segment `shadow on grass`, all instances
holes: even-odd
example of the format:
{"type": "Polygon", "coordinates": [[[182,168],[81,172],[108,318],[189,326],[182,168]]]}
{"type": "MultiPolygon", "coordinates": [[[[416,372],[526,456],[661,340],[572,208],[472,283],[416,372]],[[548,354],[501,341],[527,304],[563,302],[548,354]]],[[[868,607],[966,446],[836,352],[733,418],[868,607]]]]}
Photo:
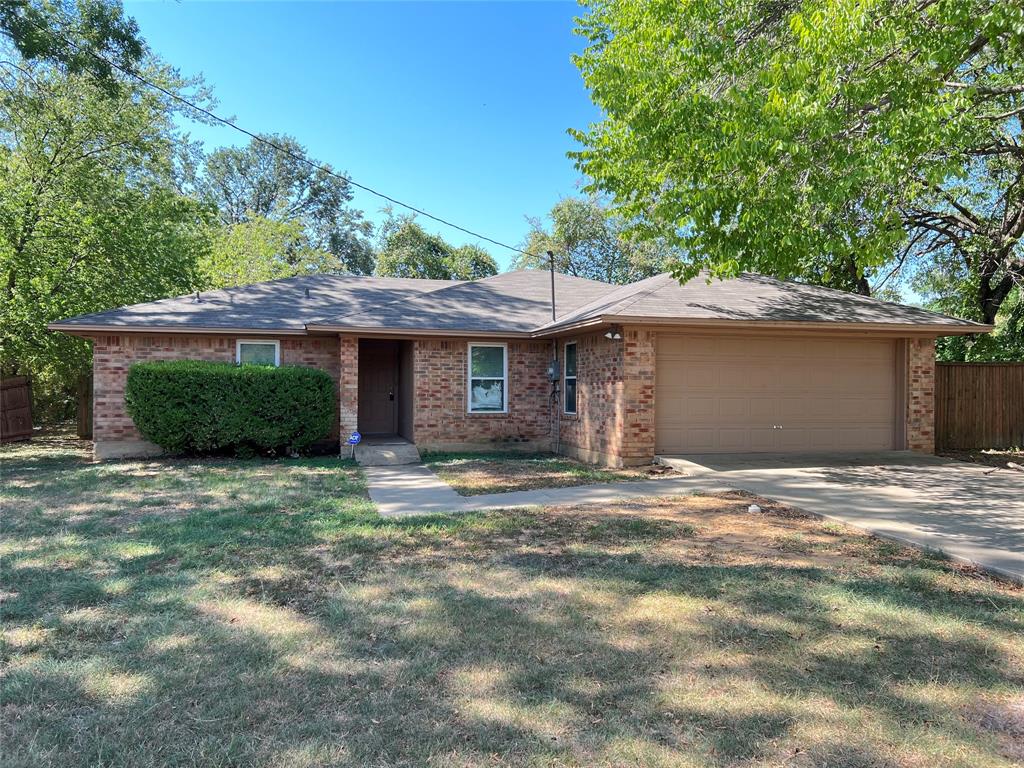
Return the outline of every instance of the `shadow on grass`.
{"type": "MultiPolygon", "coordinates": [[[[467,765],[776,764],[801,754],[804,763],[855,767],[890,763],[928,758],[936,765],[1005,765],[993,741],[962,720],[946,703],[949,697],[1003,692],[1024,686],[1020,647],[1024,610],[1020,595],[963,578],[951,592],[945,563],[922,559],[861,573],[813,567],[685,564],[662,557],[656,545],[696,535],[689,525],[627,517],[583,526],[569,516],[517,513],[381,520],[367,502],[357,469],[322,459],[290,463],[238,462],[226,481],[219,467],[159,463],[159,471],[133,475],[140,492],[201,499],[184,517],[133,516],[131,498],[75,523],[57,513],[21,517],[5,545],[4,756],[5,765],[467,765]]],[[[74,487],[99,496],[104,477],[94,474],[43,482],[38,489],[74,487]]],[[[21,509],[46,505],[45,493],[43,498],[17,500],[21,509]]]]}

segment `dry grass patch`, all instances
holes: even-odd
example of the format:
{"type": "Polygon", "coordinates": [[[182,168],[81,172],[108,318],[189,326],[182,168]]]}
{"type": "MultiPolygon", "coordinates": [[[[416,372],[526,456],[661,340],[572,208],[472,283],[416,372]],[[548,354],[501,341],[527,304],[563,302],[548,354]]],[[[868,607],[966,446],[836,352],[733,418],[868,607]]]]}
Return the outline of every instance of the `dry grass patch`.
{"type": "Polygon", "coordinates": [[[658,465],[614,469],[594,466],[559,455],[546,453],[459,453],[425,452],[422,459],[439,477],[464,496],[591,484],[642,480],[674,474],[670,468],[658,465]]]}
{"type": "Polygon", "coordinates": [[[1024,467],[1024,449],[1018,448],[1010,448],[1006,449],[992,449],[968,451],[943,451],[939,455],[961,461],[981,464],[1010,471],[1017,471],[1007,467],[1010,462],[1024,467]]]}
{"type": "Polygon", "coordinates": [[[1020,705],[1024,681],[1024,591],[932,557],[761,501],[762,514],[747,513],[751,498],[741,493],[398,521],[380,519],[368,502],[359,468],[335,459],[89,464],[78,446],[61,458],[2,448],[4,510],[1,765],[14,766],[624,766],[927,766],[931,768],[1003,768],[1019,763],[1020,705]],[[120,492],[112,498],[102,492],[112,482],[120,492]]]}

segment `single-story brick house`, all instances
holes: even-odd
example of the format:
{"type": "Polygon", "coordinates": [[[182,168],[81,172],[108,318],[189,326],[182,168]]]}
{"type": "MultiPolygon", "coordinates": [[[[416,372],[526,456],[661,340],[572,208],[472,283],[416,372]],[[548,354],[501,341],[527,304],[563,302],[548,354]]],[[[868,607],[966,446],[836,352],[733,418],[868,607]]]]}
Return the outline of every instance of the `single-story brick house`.
{"type": "Polygon", "coordinates": [[[323,275],[291,278],[141,304],[56,322],[49,328],[91,339],[94,347],[94,442],[98,458],[146,454],[156,447],[144,442],[124,408],[127,369],[136,361],[185,358],[314,366],[325,370],[338,382],[338,438],[357,428],[363,435],[400,436],[423,448],[446,449],[513,447],[552,449],[590,461],[616,465],[647,463],[658,453],[879,450],[933,451],[934,340],[939,336],[984,332],[991,327],[853,294],[750,274],[723,281],[696,278],[682,285],[666,273],[624,287],[556,274],[554,320],[548,271],[516,271],[467,282],[323,275]]]}

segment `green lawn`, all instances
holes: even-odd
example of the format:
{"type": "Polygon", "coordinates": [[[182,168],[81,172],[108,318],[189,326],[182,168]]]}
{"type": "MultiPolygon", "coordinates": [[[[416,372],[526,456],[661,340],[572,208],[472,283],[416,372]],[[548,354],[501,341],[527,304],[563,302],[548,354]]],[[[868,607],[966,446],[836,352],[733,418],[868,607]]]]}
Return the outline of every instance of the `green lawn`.
{"type": "Polygon", "coordinates": [[[336,459],[87,463],[74,440],[2,447],[2,765],[7,766],[793,766],[1011,766],[1024,758],[1024,593],[918,553],[774,508],[749,515],[749,499],[739,494],[399,521],[376,518],[357,468],[336,459]]]}
{"type": "MultiPolygon", "coordinates": [[[[640,480],[651,477],[651,467],[614,469],[595,466],[551,453],[492,452],[488,453],[438,452],[423,452],[423,461],[442,479],[463,496],[590,484],[640,480]]],[[[668,468],[658,467],[656,476],[663,476],[668,468]]]]}

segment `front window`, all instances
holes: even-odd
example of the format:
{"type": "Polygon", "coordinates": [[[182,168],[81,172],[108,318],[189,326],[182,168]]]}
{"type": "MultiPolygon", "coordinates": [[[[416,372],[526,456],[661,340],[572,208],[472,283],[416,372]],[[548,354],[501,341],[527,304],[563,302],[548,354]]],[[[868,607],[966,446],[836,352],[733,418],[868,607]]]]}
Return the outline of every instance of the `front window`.
{"type": "Polygon", "coordinates": [[[279,342],[275,341],[251,340],[238,340],[236,344],[236,361],[239,365],[248,364],[278,366],[280,362],[280,351],[279,342]]]}
{"type": "Polygon", "coordinates": [[[569,414],[577,414],[577,342],[567,342],[564,348],[564,413],[569,414]]]}
{"type": "Polygon", "coordinates": [[[482,413],[493,412],[502,413],[507,411],[507,347],[503,344],[471,344],[469,346],[469,386],[468,409],[470,413],[482,413]]]}

